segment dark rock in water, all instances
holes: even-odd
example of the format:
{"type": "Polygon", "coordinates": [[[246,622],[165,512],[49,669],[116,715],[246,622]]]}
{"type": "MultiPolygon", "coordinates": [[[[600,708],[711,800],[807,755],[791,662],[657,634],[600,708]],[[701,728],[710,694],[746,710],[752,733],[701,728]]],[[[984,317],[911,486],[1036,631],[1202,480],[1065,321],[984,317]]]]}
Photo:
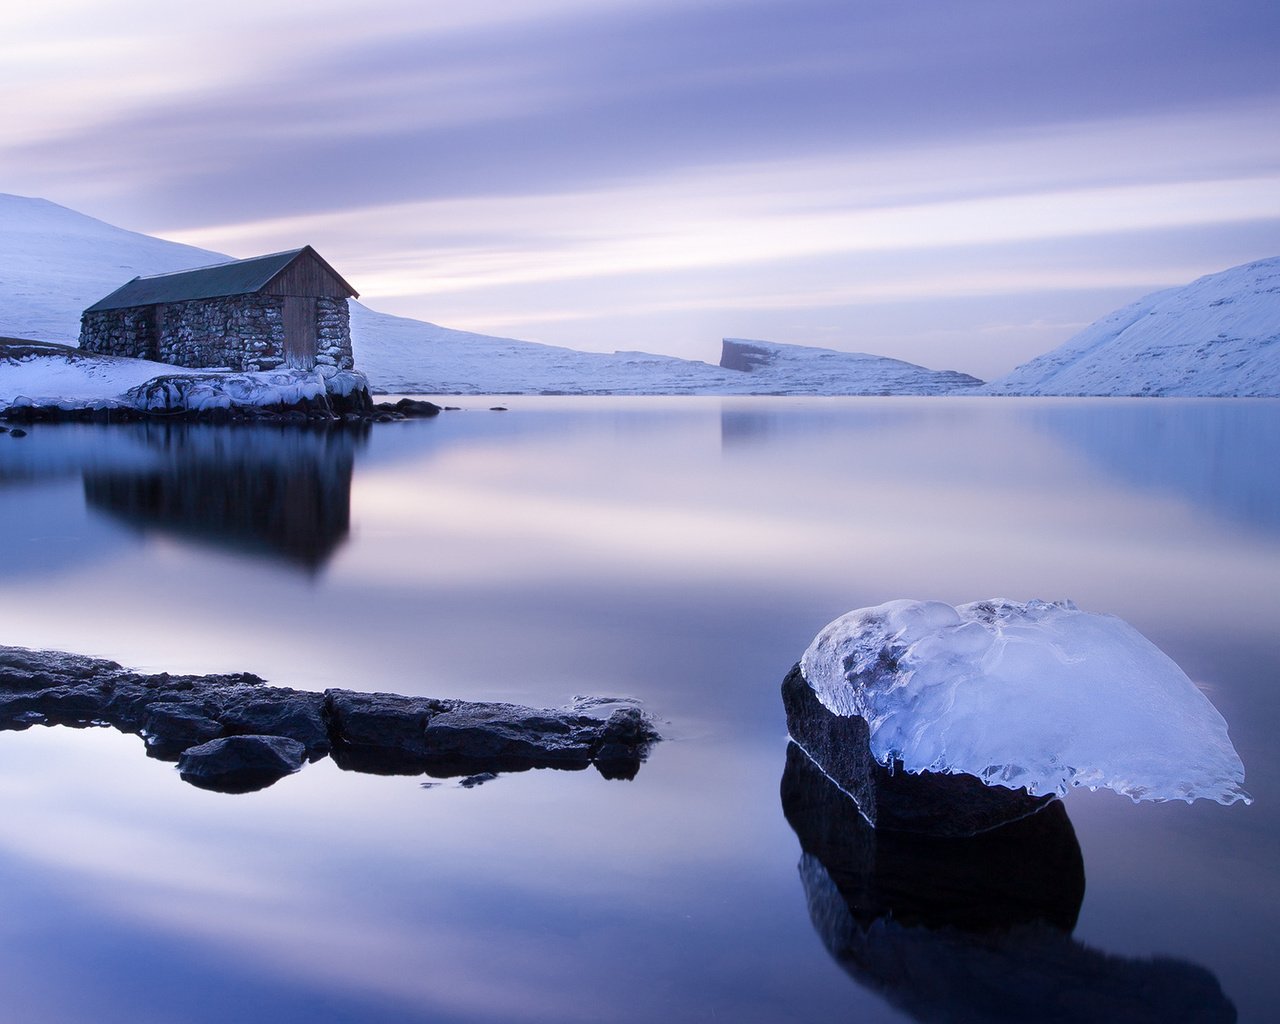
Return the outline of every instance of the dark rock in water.
{"type": "MultiPolygon", "coordinates": [[[[331,753],[342,769],[381,774],[428,774],[445,777],[545,768],[585,768],[594,763],[606,778],[633,778],[658,735],[648,718],[636,707],[617,710],[606,720],[575,710],[541,710],[513,705],[332,689],[322,693],[270,686],[252,674],[189,676],[135,674],[113,662],[64,653],[0,647],[0,731],[26,729],[33,725],[108,726],[144,737],[149,756],[176,761],[192,749],[229,739],[287,740],[301,751],[300,757],[315,760],[331,753]]],[[[214,748],[236,751],[245,745],[237,743],[214,748]]],[[[193,782],[204,775],[183,771],[193,782]]]]}
{"type": "Polygon", "coordinates": [[[568,768],[586,768],[590,765],[593,745],[599,738],[599,721],[585,716],[536,711],[505,704],[462,706],[432,717],[426,726],[423,739],[428,756],[428,771],[432,774],[456,775],[480,761],[507,766],[507,771],[552,764],[568,768]]]}
{"type": "Polygon", "coordinates": [[[14,428],[8,431],[8,432],[12,438],[19,439],[27,436],[27,431],[20,428],[14,428]]]}
{"type": "Polygon", "coordinates": [[[323,694],[264,686],[259,690],[243,688],[230,692],[217,708],[218,718],[228,735],[245,734],[274,735],[289,737],[303,744],[308,759],[314,761],[330,753],[332,747],[323,694]]]}
{"type": "Polygon", "coordinates": [[[458,702],[387,693],[367,693],[330,688],[324,695],[327,717],[331,727],[334,760],[342,769],[375,774],[422,774],[427,768],[425,733],[428,721],[434,716],[451,710],[458,702]]]}
{"type": "Polygon", "coordinates": [[[1024,790],[990,786],[970,774],[909,773],[897,765],[894,771],[879,763],[871,753],[867,723],[859,717],[835,715],[821,703],[796,664],[783,681],[782,692],[789,734],[839,787],[851,796],[869,823],[878,828],[952,836],[969,836],[1033,814],[1055,799],[1054,795],[1031,796],[1024,790]]]}
{"type": "Polygon", "coordinates": [[[860,927],[870,927],[877,919],[890,918],[905,926],[974,931],[1009,928],[1020,924],[1042,923],[1068,933],[1074,928],[1085,892],[1084,865],[1078,842],[1062,801],[1055,800],[1038,813],[976,835],[953,837],[874,828],[862,817],[850,796],[833,783],[799,746],[789,742],[781,788],[783,812],[806,853],[819,859],[843,895],[860,927]]]}
{"type": "Polygon", "coordinates": [[[423,418],[433,417],[441,413],[441,407],[429,401],[405,398],[393,403],[385,402],[373,404],[371,411],[379,422],[389,422],[402,419],[423,418]]]}
{"type": "Polygon", "coordinates": [[[230,793],[241,793],[259,790],[300,769],[305,761],[306,747],[296,740],[276,735],[239,735],[215,739],[183,751],[177,763],[183,780],[201,788],[230,793]]]}
{"type": "Polygon", "coordinates": [[[606,778],[633,778],[649,746],[659,737],[639,709],[616,710],[607,721],[571,711],[534,709],[505,703],[477,703],[388,694],[330,690],[325,694],[334,740],[334,759],[341,768],[379,774],[428,774],[439,777],[481,774],[486,771],[520,771],[537,768],[583,769],[595,762],[606,778]]]}
{"type": "Polygon", "coordinates": [[[181,704],[155,703],[148,706],[141,730],[150,755],[163,760],[175,760],[183,751],[222,736],[224,732],[222,724],[202,713],[202,709],[181,704]]]}
{"type": "Polygon", "coordinates": [[[395,403],[395,409],[404,416],[420,418],[425,417],[432,417],[437,415],[442,411],[440,407],[428,401],[405,398],[395,403]]]}
{"type": "Polygon", "coordinates": [[[871,828],[852,801],[796,744],[790,744],[781,788],[784,813],[803,847],[799,870],[812,923],[831,956],[855,980],[916,1020],[929,1022],[1087,1024],[1109,1020],[1129,1024],[1228,1024],[1237,1014],[1212,973],[1196,965],[1171,959],[1132,960],[1092,949],[1070,937],[1085,892],[1081,853],[1063,804],[1055,799],[1039,813],[971,837],[941,837],[871,828]]]}
{"type": "Polygon", "coordinates": [[[507,407],[499,406],[493,406],[495,407],[490,407],[490,411],[508,411],[507,407]]]}
{"type": "Polygon", "coordinates": [[[637,775],[643,752],[647,746],[658,738],[649,721],[638,708],[624,708],[615,711],[606,722],[603,732],[593,750],[593,757],[596,768],[605,778],[629,780],[637,775]]]}

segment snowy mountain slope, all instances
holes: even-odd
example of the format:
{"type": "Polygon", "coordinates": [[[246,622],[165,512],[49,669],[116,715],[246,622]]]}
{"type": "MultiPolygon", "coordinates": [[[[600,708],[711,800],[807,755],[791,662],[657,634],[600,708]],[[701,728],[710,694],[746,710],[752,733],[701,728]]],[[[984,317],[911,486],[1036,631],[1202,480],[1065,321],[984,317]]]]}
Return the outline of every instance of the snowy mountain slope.
{"type": "Polygon", "coordinates": [[[751,369],[723,361],[719,367],[703,362],[641,352],[594,353],[455,331],[419,321],[379,313],[352,301],[352,332],[358,365],[382,391],[454,394],[542,393],[547,394],[656,394],[937,395],[978,385],[980,380],[952,371],[935,371],[895,359],[768,342],[724,339],[725,348],[748,346],[759,355],[751,369]]]}
{"type": "MultiPolygon", "coordinates": [[[[963,374],[939,373],[896,360],[765,342],[749,342],[757,351],[770,353],[749,369],[637,352],[596,353],[466,332],[378,312],[352,301],[352,336],[356,362],[376,391],[455,394],[532,393],[573,394],[937,394],[975,383],[963,374]]],[[[75,344],[82,310],[133,277],[186,269],[224,261],[231,257],[120,229],[44,200],[0,194],[0,336],[75,344]]],[[[0,397],[14,390],[0,381],[0,397]]]]}
{"type": "Polygon", "coordinates": [[[981,389],[982,393],[1016,395],[1280,396],[1280,256],[1232,268],[1199,279],[1186,286],[1157,292],[1106,316],[1050,352],[1028,362],[981,389]]]}
{"type": "Polygon", "coordinates": [[[0,336],[49,341],[76,343],[82,310],[133,277],[187,269],[226,260],[219,254],[121,229],[47,201],[0,193],[0,336]]]}
{"type": "Polygon", "coordinates": [[[357,367],[367,374],[373,387],[387,393],[477,394],[684,394],[735,393],[748,382],[739,375],[702,362],[644,353],[592,353],[536,343],[469,333],[379,312],[353,301],[351,307],[353,346],[357,367]]]}

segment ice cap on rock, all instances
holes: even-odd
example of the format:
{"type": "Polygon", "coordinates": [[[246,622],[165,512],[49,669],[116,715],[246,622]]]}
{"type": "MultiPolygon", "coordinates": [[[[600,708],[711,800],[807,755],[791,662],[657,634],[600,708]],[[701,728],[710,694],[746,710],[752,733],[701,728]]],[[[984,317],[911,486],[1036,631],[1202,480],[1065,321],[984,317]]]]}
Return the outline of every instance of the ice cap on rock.
{"type": "Polygon", "coordinates": [[[823,705],[837,715],[859,715],[868,722],[872,754],[885,766],[900,760],[905,770],[972,774],[989,784],[1062,795],[1070,786],[1105,787],[1139,800],[1212,799],[1224,804],[1252,800],[1243,789],[1244,767],[1229,739],[1223,716],[1176,664],[1128,623],[1114,616],[1081,611],[1074,603],[994,599],[953,607],[943,602],[900,600],[850,612],[823,628],[800,660],[803,675],[823,705]]]}

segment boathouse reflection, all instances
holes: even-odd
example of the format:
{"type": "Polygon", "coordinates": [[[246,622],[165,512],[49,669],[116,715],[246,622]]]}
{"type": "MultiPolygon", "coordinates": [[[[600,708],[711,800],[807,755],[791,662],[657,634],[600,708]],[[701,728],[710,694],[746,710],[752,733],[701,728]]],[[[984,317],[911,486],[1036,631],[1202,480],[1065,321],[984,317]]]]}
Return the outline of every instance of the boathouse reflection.
{"type": "Polygon", "coordinates": [[[142,437],[157,457],[137,467],[86,468],[83,477],[87,506],[140,530],[160,532],[230,550],[270,557],[312,571],[319,569],[344,541],[350,529],[350,490],[356,452],[367,442],[368,426],[309,428],[296,425],[211,426],[198,424],[148,424],[142,437]]]}

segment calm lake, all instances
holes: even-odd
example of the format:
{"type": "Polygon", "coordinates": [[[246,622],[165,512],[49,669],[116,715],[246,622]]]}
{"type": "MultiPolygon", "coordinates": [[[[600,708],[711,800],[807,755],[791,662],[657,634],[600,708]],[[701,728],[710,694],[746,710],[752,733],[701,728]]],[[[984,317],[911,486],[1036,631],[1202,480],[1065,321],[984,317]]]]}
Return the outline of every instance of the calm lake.
{"type": "Polygon", "coordinates": [[[9,1018],[26,1022],[251,1022],[882,1021],[982,1019],[976,986],[997,1006],[1009,988],[1043,1001],[1070,990],[1098,1020],[1274,1020],[1280,1005],[1280,533],[1280,402],[1147,400],[467,398],[461,412],[354,433],[268,428],[38,426],[21,440],[0,434],[0,643],[100,655],[149,672],[252,671],[278,684],[316,690],[330,686],[558,706],[580,693],[640,698],[666,735],[633,781],[608,781],[595,771],[506,774],[484,784],[344,773],[327,758],[259,793],[229,797],[184,785],[172,764],[146,758],[141,740],[105,729],[35,728],[0,735],[0,981],[9,1018]],[[1061,599],[1124,618],[1174,658],[1227,718],[1255,804],[1136,804],[1108,792],[1073,791],[1064,802],[1071,827],[1023,860],[1078,842],[1086,882],[1076,921],[987,941],[917,924],[899,910],[854,935],[812,850],[822,845],[779,795],[789,749],[778,685],[818,630],[846,610],[903,597],[961,602],[994,597],[1061,599]]]}

